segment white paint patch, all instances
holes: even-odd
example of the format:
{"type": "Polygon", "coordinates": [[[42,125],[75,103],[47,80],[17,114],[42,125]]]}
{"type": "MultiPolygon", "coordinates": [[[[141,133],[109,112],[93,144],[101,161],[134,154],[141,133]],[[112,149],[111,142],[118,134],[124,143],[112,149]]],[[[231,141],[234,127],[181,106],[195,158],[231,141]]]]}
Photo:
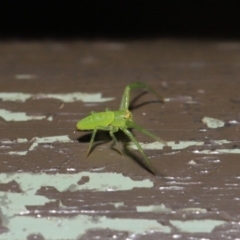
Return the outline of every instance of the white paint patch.
{"type": "Polygon", "coordinates": [[[54,136],[44,137],[38,138],[40,137],[35,137],[31,139],[31,142],[33,142],[29,149],[29,151],[31,151],[35,149],[39,144],[40,143],[46,143],[63,142],[72,142],[72,140],[66,135],[63,135],[59,136],[54,136]]]}
{"type": "MultiPolygon", "coordinates": [[[[163,148],[164,146],[168,146],[172,148],[174,150],[178,150],[186,148],[192,146],[202,146],[206,143],[202,141],[181,141],[178,143],[174,142],[176,141],[171,141],[167,142],[167,145],[162,144],[164,143],[159,142],[155,141],[157,142],[147,143],[140,143],[143,149],[154,150],[164,149],[163,148]]],[[[223,140],[217,140],[213,142],[215,143],[214,144],[218,145],[229,144],[227,143],[232,143],[231,141],[223,140]]],[[[128,148],[129,147],[133,149],[137,149],[136,145],[132,142],[128,144],[128,148]]]]}
{"type": "Polygon", "coordinates": [[[240,154],[240,149],[217,149],[214,151],[210,150],[194,151],[194,153],[199,154],[240,154]]]}
{"type": "Polygon", "coordinates": [[[184,208],[177,211],[180,211],[190,213],[204,214],[208,212],[207,209],[201,208],[184,208]]]}
{"type": "Polygon", "coordinates": [[[175,191],[184,190],[185,187],[181,186],[163,186],[158,188],[160,189],[158,190],[164,191],[162,190],[166,191],[164,190],[171,191],[175,191]]]}
{"type": "Polygon", "coordinates": [[[4,109],[0,109],[0,117],[4,119],[6,121],[24,121],[37,120],[41,120],[47,117],[45,116],[30,116],[28,115],[24,112],[12,112],[4,109]]]}
{"type": "Polygon", "coordinates": [[[20,143],[25,143],[29,141],[25,138],[17,138],[17,142],[20,143]]]}
{"type": "Polygon", "coordinates": [[[36,75],[28,74],[19,74],[15,75],[15,78],[18,80],[28,80],[36,78],[36,75]]]}
{"type": "Polygon", "coordinates": [[[167,207],[163,204],[161,204],[159,205],[140,206],[136,206],[137,212],[146,212],[163,213],[174,213],[178,212],[195,213],[207,213],[207,210],[202,208],[185,208],[176,210],[172,210],[172,209],[167,207]]]}
{"type": "Polygon", "coordinates": [[[224,126],[225,125],[224,121],[222,121],[218,119],[208,117],[204,117],[202,120],[202,122],[206,125],[207,125],[208,128],[219,128],[224,126]]]}
{"type": "Polygon", "coordinates": [[[0,98],[4,101],[17,101],[24,102],[28,100],[29,99],[56,99],[61,101],[62,102],[73,102],[77,101],[88,102],[105,102],[114,100],[116,98],[110,97],[112,98],[104,98],[102,97],[102,93],[91,93],[93,94],[88,93],[76,92],[71,93],[51,94],[52,93],[46,94],[34,94],[15,92],[9,93],[5,92],[1,92],[0,94],[0,98]]]}
{"type": "Polygon", "coordinates": [[[116,203],[111,203],[113,204],[115,208],[120,208],[125,206],[124,202],[118,202],[116,203]]]}
{"type": "Polygon", "coordinates": [[[141,206],[137,206],[136,208],[138,213],[139,212],[147,212],[162,213],[168,213],[172,211],[171,209],[166,207],[164,204],[159,204],[161,205],[157,205],[141,206]]]}
{"type": "Polygon", "coordinates": [[[182,232],[193,233],[211,233],[215,227],[222,225],[226,223],[226,221],[218,220],[204,219],[202,220],[190,220],[186,221],[174,220],[170,220],[170,223],[177,228],[182,232]]]}
{"type": "Polygon", "coordinates": [[[198,103],[196,100],[195,102],[191,96],[176,96],[178,97],[164,98],[164,102],[181,102],[189,104],[194,104],[198,103]]]}
{"type": "MultiPolygon", "coordinates": [[[[72,142],[72,140],[66,135],[62,135],[60,136],[51,136],[39,138],[40,137],[35,137],[30,140],[31,144],[32,143],[28,149],[29,150],[23,151],[12,151],[8,152],[8,154],[13,155],[26,155],[29,151],[33,151],[39,144],[43,143],[47,143],[51,144],[55,142],[61,142],[65,143],[68,142],[72,142]]],[[[28,142],[27,139],[21,139],[20,141],[18,140],[17,139],[18,143],[24,143],[28,142]]]]}

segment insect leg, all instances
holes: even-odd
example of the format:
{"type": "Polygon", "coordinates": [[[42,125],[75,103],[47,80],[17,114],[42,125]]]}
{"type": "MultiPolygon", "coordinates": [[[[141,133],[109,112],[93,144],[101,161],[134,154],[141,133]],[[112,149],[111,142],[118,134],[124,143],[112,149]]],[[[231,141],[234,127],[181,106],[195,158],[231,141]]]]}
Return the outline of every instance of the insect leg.
{"type": "Polygon", "coordinates": [[[164,143],[162,144],[167,145],[167,143],[163,140],[156,136],[140,126],[131,121],[127,121],[126,123],[128,128],[133,128],[138,130],[144,134],[158,141],[159,142],[164,143]]]}
{"type": "Polygon", "coordinates": [[[117,140],[114,134],[114,132],[117,132],[118,130],[117,126],[116,128],[115,126],[113,129],[112,127],[112,131],[111,129],[109,133],[117,147],[118,150],[121,155],[122,155],[122,152],[120,148],[117,140]]]}
{"type": "Polygon", "coordinates": [[[153,89],[148,85],[143,83],[134,83],[126,86],[123,94],[119,110],[127,110],[129,108],[130,96],[130,90],[132,89],[139,88],[146,89],[146,90],[151,92],[155,94],[160,100],[160,101],[164,102],[164,100],[162,96],[161,96],[153,89]]]}
{"type": "Polygon", "coordinates": [[[121,128],[121,129],[130,139],[135,144],[142,155],[144,157],[145,161],[146,162],[149,169],[154,175],[156,175],[154,170],[150,162],[144,152],[141,146],[138,142],[134,137],[131,132],[127,129],[125,128],[121,128]]]}
{"type": "Polygon", "coordinates": [[[108,126],[104,127],[103,126],[99,127],[95,127],[93,130],[91,138],[88,149],[86,155],[87,156],[88,156],[91,150],[97,130],[100,130],[109,131],[110,135],[112,138],[114,142],[117,146],[120,153],[122,154],[120,149],[116,138],[113,133],[118,131],[118,128],[116,127],[108,126]]]}
{"type": "Polygon", "coordinates": [[[91,138],[88,149],[86,153],[86,158],[88,156],[91,150],[92,146],[92,145],[94,141],[95,136],[98,129],[99,128],[95,128],[95,130],[94,128],[91,136],[91,138]]]}

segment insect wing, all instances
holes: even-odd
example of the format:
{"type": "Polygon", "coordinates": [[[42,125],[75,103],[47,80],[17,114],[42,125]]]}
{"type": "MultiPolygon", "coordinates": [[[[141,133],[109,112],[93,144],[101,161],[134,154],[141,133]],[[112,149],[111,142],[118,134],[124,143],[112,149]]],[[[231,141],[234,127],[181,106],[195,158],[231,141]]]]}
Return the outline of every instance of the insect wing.
{"type": "Polygon", "coordinates": [[[93,114],[88,116],[81,120],[77,123],[77,129],[80,130],[89,130],[93,129],[97,127],[105,127],[107,126],[113,121],[114,117],[114,113],[110,111],[106,112],[93,113],[93,114]]]}

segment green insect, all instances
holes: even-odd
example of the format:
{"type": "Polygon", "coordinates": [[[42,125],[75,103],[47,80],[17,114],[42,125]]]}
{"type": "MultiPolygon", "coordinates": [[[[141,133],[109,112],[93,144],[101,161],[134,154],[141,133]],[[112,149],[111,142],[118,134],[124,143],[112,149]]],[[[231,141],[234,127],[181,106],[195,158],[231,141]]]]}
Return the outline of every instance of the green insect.
{"type": "Polygon", "coordinates": [[[134,89],[139,88],[145,89],[157,95],[159,99],[163,102],[163,98],[154,91],[149,85],[141,83],[134,83],[126,86],[123,94],[119,110],[115,111],[111,111],[107,109],[105,112],[99,112],[95,113],[95,112],[79,121],[76,126],[78,130],[93,130],[89,146],[86,155],[88,156],[91,150],[94,139],[96,134],[98,130],[102,130],[109,131],[109,133],[117,147],[120,153],[121,153],[116,137],[113,134],[119,130],[122,130],[136,146],[144,158],[147,165],[150,171],[155,174],[154,170],[143,150],[141,146],[129,130],[129,128],[136,129],[150,137],[165,144],[165,142],[145,129],[134,123],[132,117],[132,113],[128,110],[130,101],[130,90],[134,89]]]}

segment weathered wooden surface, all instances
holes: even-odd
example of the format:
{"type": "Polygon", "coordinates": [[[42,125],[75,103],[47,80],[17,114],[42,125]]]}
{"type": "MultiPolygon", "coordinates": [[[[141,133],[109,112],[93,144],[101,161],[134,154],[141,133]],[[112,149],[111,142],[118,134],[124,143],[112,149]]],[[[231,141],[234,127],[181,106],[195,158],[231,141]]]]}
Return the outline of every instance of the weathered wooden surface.
{"type": "MultiPolygon", "coordinates": [[[[106,41],[38,42],[1,42],[0,47],[0,225],[0,239],[103,239],[237,239],[240,235],[240,160],[239,130],[240,112],[239,86],[240,82],[240,44],[236,42],[151,40],[147,41],[117,42],[106,41]],[[96,140],[96,146],[86,160],[85,154],[90,138],[90,133],[75,131],[76,122],[93,111],[103,111],[106,107],[112,110],[117,109],[125,86],[136,81],[150,84],[166,99],[165,104],[158,103],[152,94],[145,94],[138,98],[141,91],[132,92],[134,118],[137,123],[167,141],[169,146],[162,148],[159,144],[146,145],[146,152],[159,175],[154,176],[141,166],[142,157],[136,150],[126,147],[127,138],[122,134],[116,134],[124,149],[124,157],[111,148],[111,140],[107,133],[99,133],[96,140]],[[220,124],[213,126],[209,123],[220,124]]],[[[136,138],[143,143],[152,143],[152,140],[135,131],[136,138]]]]}

